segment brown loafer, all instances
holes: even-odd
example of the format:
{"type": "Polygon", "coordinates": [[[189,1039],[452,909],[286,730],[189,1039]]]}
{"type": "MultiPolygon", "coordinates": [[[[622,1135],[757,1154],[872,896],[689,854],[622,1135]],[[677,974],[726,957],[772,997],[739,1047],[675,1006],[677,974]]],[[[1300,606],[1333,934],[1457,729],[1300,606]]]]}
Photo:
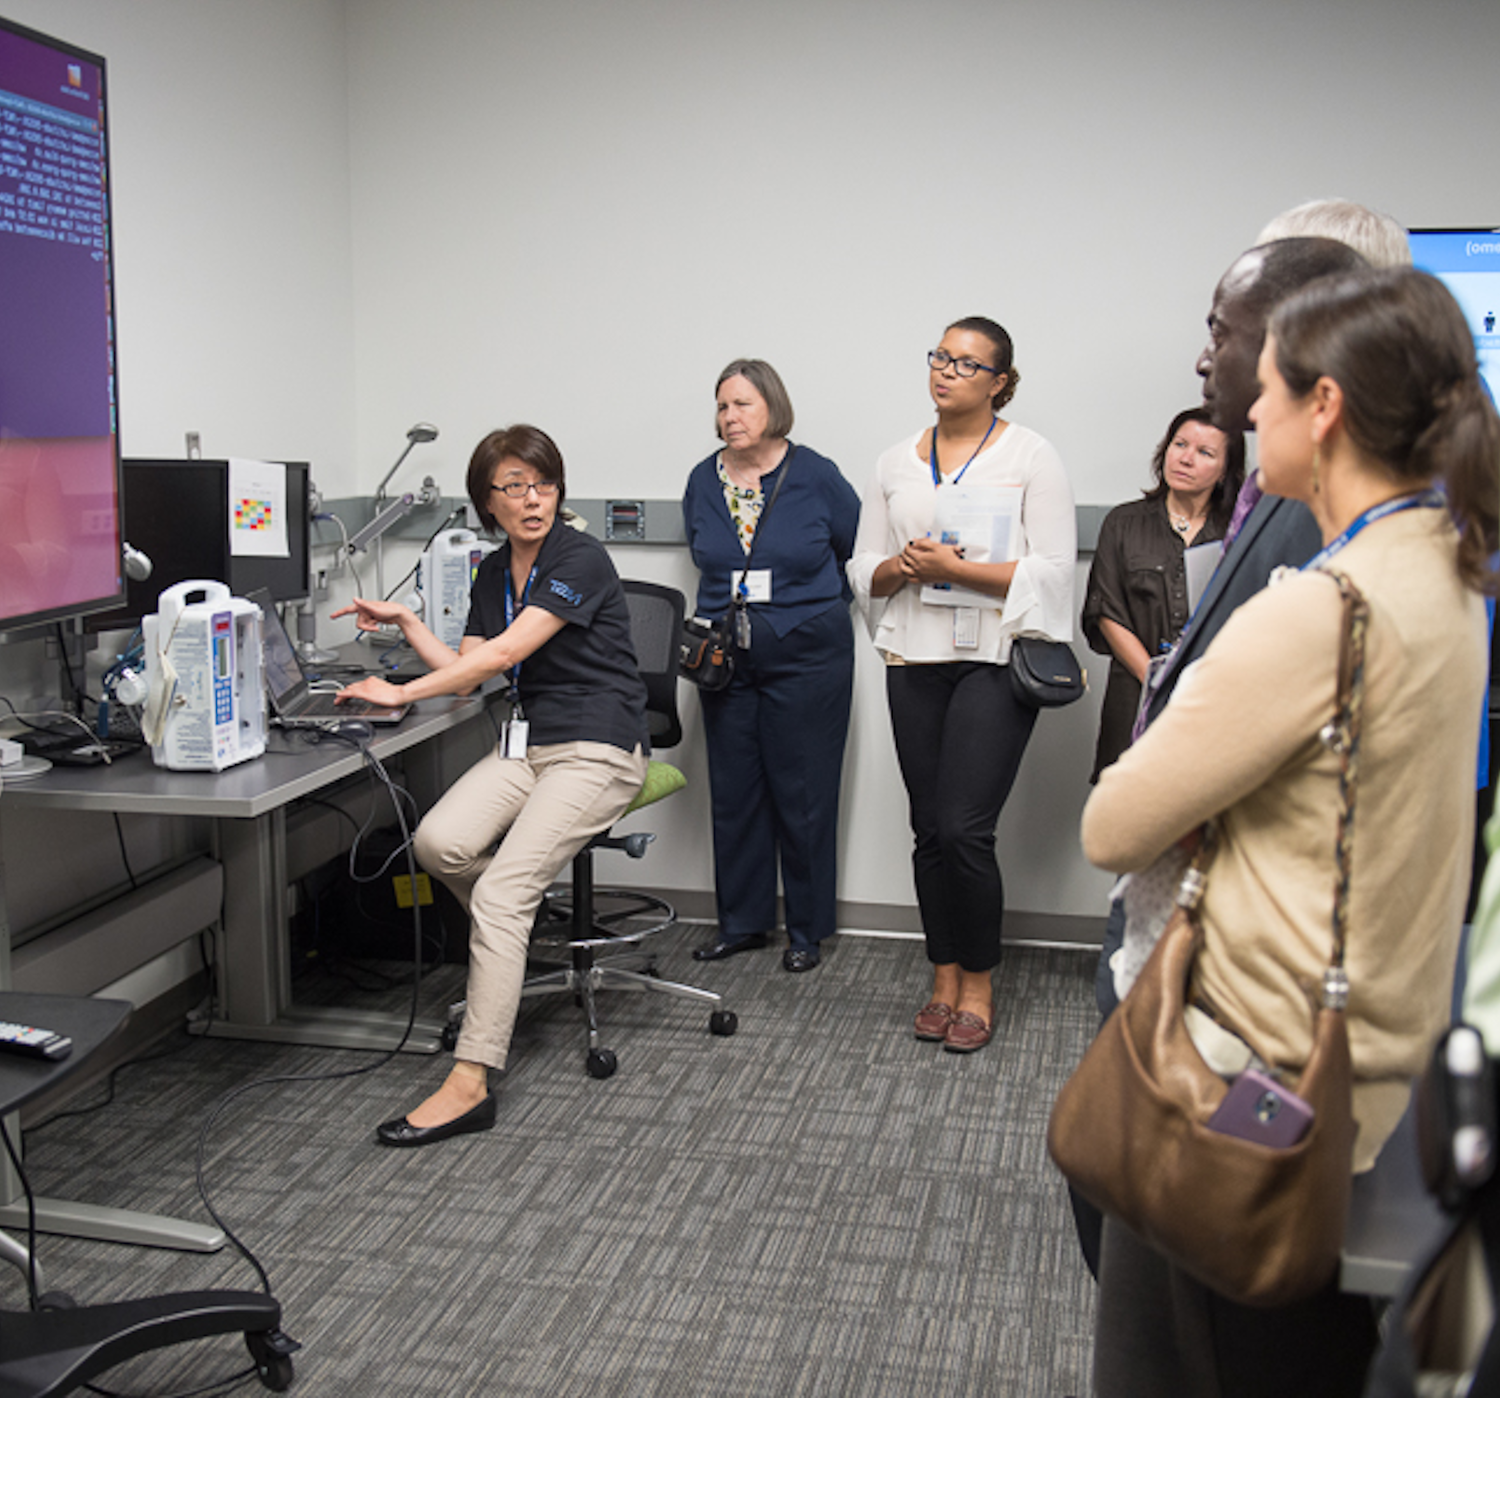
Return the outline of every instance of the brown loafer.
{"type": "Polygon", "coordinates": [[[916,1015],[914,1026],[914,1034],[917,1039],[927,1041],[943,1041],[948,1034],[950,1026],[954,1019],[954,1013],[948,1005],[938,1002],[931,1002],[916,1015]]]}
{"type": "Polygon", "coordinates": [[[992,1036],[992,1025],[971,1012],[961,1011],[956,1014],[947,1030],[944,1040],[945,1049],[952,1052],[965,1053],[976,1051],[988,1044],[992,1036]]]}

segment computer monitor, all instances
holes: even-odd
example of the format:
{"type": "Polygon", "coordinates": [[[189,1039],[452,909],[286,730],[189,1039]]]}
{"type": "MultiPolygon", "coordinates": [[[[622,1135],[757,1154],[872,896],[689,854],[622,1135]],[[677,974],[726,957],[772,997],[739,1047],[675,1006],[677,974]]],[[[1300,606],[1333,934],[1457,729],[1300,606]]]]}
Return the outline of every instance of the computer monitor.
{"type": "Polygon", "coordinates": [[[1475,337],[1480,373],[1492,397],[1500,401],[1500,228],[1492,227],[1481,229],[1428,228],[1409,231],[1413,264],[1439,277],[1454,294],[1475,337]]]}
{"type": "Polygon", "coordinates": [[[232,545],[231,463],[222,459],[126,459],[123,463],[124,537],[152,560],[152,574],[146,581],[128,580],[125,606],[89,617],[89,629],[135,628],[142,615],[155,612],[160,594],[172,586],[195,578],[225,582],[237,597],[247,597],[252,590],[265,589],[277,604],[307,598],[309,593],[309,531],[310,469],[306,461],[279,465],[285,477],[284,548],[246,555],[232,545]]]}
{"type": "Polygon", "coordinates": [[[120,518],[120,478],[106,73],[104,58],[0,18],[0,631],[51,623],[119,604],[124,597],[120,518]]]}

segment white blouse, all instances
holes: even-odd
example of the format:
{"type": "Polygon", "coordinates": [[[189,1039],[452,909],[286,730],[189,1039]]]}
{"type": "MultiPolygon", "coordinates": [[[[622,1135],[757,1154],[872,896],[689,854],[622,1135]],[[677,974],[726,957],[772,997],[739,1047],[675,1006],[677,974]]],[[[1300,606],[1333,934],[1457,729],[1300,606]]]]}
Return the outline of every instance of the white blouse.
{"type": "Polygon", "coordinates": [[[873,598],[869,589],[879,563],[933,530],[936,493],[929,464],[917,455],[923,432],[883,453],[864,495],[861,519],[847,576],[877,648],[888,656],[915,663],[975,660],[998,664],[1009,662],[1011,640],[1019,634],[1066,642],[1072,640],[1077,539],[1074,501],[1068,479],[1054,447],[1030,429],[1011,423],[992,446],[974,458],[963,477],[965,486],[1021,487],[1021,551],[1009,591],[989,609],[980,609],[977,648],[955,647],[953,609],[921,602],[921,587],[910,583],[887,598],[873,598]]]}

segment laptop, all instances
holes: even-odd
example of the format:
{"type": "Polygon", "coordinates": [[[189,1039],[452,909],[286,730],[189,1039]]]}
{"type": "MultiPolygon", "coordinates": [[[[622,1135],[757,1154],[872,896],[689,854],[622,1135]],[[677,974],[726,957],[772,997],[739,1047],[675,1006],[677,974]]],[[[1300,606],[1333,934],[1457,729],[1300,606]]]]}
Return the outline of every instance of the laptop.
{"type": "Polygon", "coordinates": [[[358,700],[335,701],[338,688],[315,688],[309,681],[269,592],[257,588],[246,596],[262,609],[262,634],[265,683],[273,720],[283,728],[329,728],[353,721],[378,726],[396,724],[408,714],[410,705],[385,707],[358,700]]]}

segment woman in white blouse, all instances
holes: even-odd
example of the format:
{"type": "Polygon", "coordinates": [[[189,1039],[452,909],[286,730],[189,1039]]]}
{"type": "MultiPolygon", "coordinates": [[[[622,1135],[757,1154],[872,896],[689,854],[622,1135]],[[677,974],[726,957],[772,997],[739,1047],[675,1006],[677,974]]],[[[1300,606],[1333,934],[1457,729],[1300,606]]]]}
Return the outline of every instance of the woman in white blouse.
{"type": "Polygon", "coordinates": [[[1068,641],[1072,630],[1076,526],[1071,488],[1055,449],[1036,433],[999,417],[1018,385],[1010,336],[992,319],[973,317],[953,323],[927,359],[936,424],[884,453],[866,495],[848,576],[887,666],[887,692],[898,758],[910,801],[915,885],[934,976],[930,1000],[916,1016],[915,1035],[963,1053],[985,1046],[992,1034],[992,972],[1000,958],[1003,894],[994,833],[1038,712],[1015,697],[1010,680],[1010,646],[1018,634],[1068,641]]]}

